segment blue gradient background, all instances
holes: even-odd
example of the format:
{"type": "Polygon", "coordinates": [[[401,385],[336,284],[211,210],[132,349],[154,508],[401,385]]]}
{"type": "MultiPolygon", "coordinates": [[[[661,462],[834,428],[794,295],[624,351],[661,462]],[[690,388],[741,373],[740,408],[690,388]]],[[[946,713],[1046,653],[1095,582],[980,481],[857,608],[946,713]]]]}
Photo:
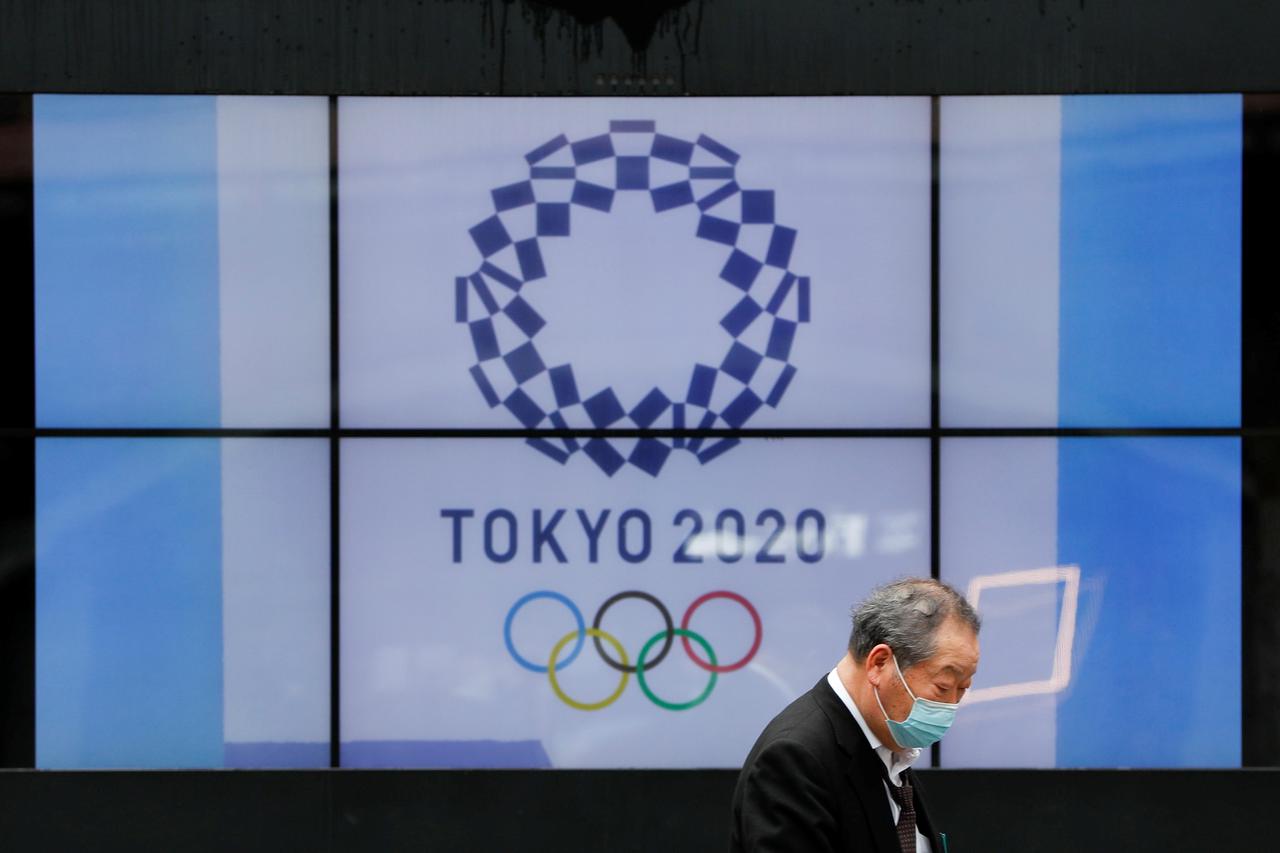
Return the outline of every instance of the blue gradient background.
{"type": "Polygon", "coordinates": [[[206,767],[223,765],[221,530],[220,454],[217,439],[41,439],[37,442],[36,547],[36,766],[44,768],[103,767],[206,767]]]}
{"type": "Polygon", "coordinates": [[[49,95],[34,98],[36,421],[38,426],[219,427],[219,287],[216,101],[215,97],[49,95]]]}

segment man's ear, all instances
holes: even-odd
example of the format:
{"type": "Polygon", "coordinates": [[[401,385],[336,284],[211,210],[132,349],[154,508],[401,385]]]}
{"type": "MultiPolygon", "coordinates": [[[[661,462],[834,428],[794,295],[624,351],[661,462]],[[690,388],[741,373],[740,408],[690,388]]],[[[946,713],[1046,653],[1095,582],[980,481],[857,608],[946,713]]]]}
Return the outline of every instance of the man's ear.
{"type": "Polygon", "coordinates": [[[865,664],[867,672],[868,681],[878,688],[881,683],[881,679],[885,677],[887,667],[891,666],[893,653],[889,645],[881,643],[877,645],[868,653],[865,664]]]}

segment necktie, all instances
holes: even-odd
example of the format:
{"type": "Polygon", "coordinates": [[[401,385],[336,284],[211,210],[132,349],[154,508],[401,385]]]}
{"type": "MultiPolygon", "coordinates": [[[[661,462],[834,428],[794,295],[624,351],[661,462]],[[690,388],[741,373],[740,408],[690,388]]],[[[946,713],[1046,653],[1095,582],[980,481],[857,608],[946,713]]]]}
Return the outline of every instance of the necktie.
{"type": "Polygon", "coordinates": [[[891,795],[900,808],[896,829],[902,853],[916,853],[916,824],[912,786],[905,771],[901,777],[902,783],[900,787],[889,784],[889,788],[891,795]]]}

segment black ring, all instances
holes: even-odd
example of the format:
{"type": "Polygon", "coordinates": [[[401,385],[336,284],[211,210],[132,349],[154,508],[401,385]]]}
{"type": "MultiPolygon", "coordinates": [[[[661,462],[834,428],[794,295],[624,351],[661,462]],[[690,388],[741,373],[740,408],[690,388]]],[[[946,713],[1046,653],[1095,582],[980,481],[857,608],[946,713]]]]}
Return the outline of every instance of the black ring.
{"type": "MultiPolygon", "coordinates": [[[[607,609],[619,601],[630,598],[639,598],[651,603],[658,609],[664,620],[666,636],[661,651],[644,665],[647,672],[663,660],[670,649],[674,636],[674,624],[667,608],[654,596],[646,592],[633,590],[618,593],[607,599],[601,606],[594,617],[593,628],[599,631],[603,616],[607,609]]],[[[620,663],[608,656],[599,637],[592,637],[598,653],[604,662],[614,669],[626,673],[635,673],[637,667],[620,663]]]]}

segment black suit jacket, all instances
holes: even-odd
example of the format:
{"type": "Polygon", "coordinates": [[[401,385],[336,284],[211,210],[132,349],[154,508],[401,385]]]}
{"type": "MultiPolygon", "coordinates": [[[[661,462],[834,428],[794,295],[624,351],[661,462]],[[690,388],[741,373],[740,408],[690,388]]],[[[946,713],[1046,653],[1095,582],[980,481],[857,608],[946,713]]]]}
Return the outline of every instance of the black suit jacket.
{"type": "MultiPolygon", "coordinates": [[[[739,775],[732,802],[731,851],[760,853],[776,851],[854,851],[861,853],[901,853],[884,783],[886,769],[848,709],[823,677],[813,688],[794,701],[767,725],[750,752],[739,775]]],[[[916,776],[911,776],[918,827],[937,853],[943,849],[929,819],[916,776]]]]}

